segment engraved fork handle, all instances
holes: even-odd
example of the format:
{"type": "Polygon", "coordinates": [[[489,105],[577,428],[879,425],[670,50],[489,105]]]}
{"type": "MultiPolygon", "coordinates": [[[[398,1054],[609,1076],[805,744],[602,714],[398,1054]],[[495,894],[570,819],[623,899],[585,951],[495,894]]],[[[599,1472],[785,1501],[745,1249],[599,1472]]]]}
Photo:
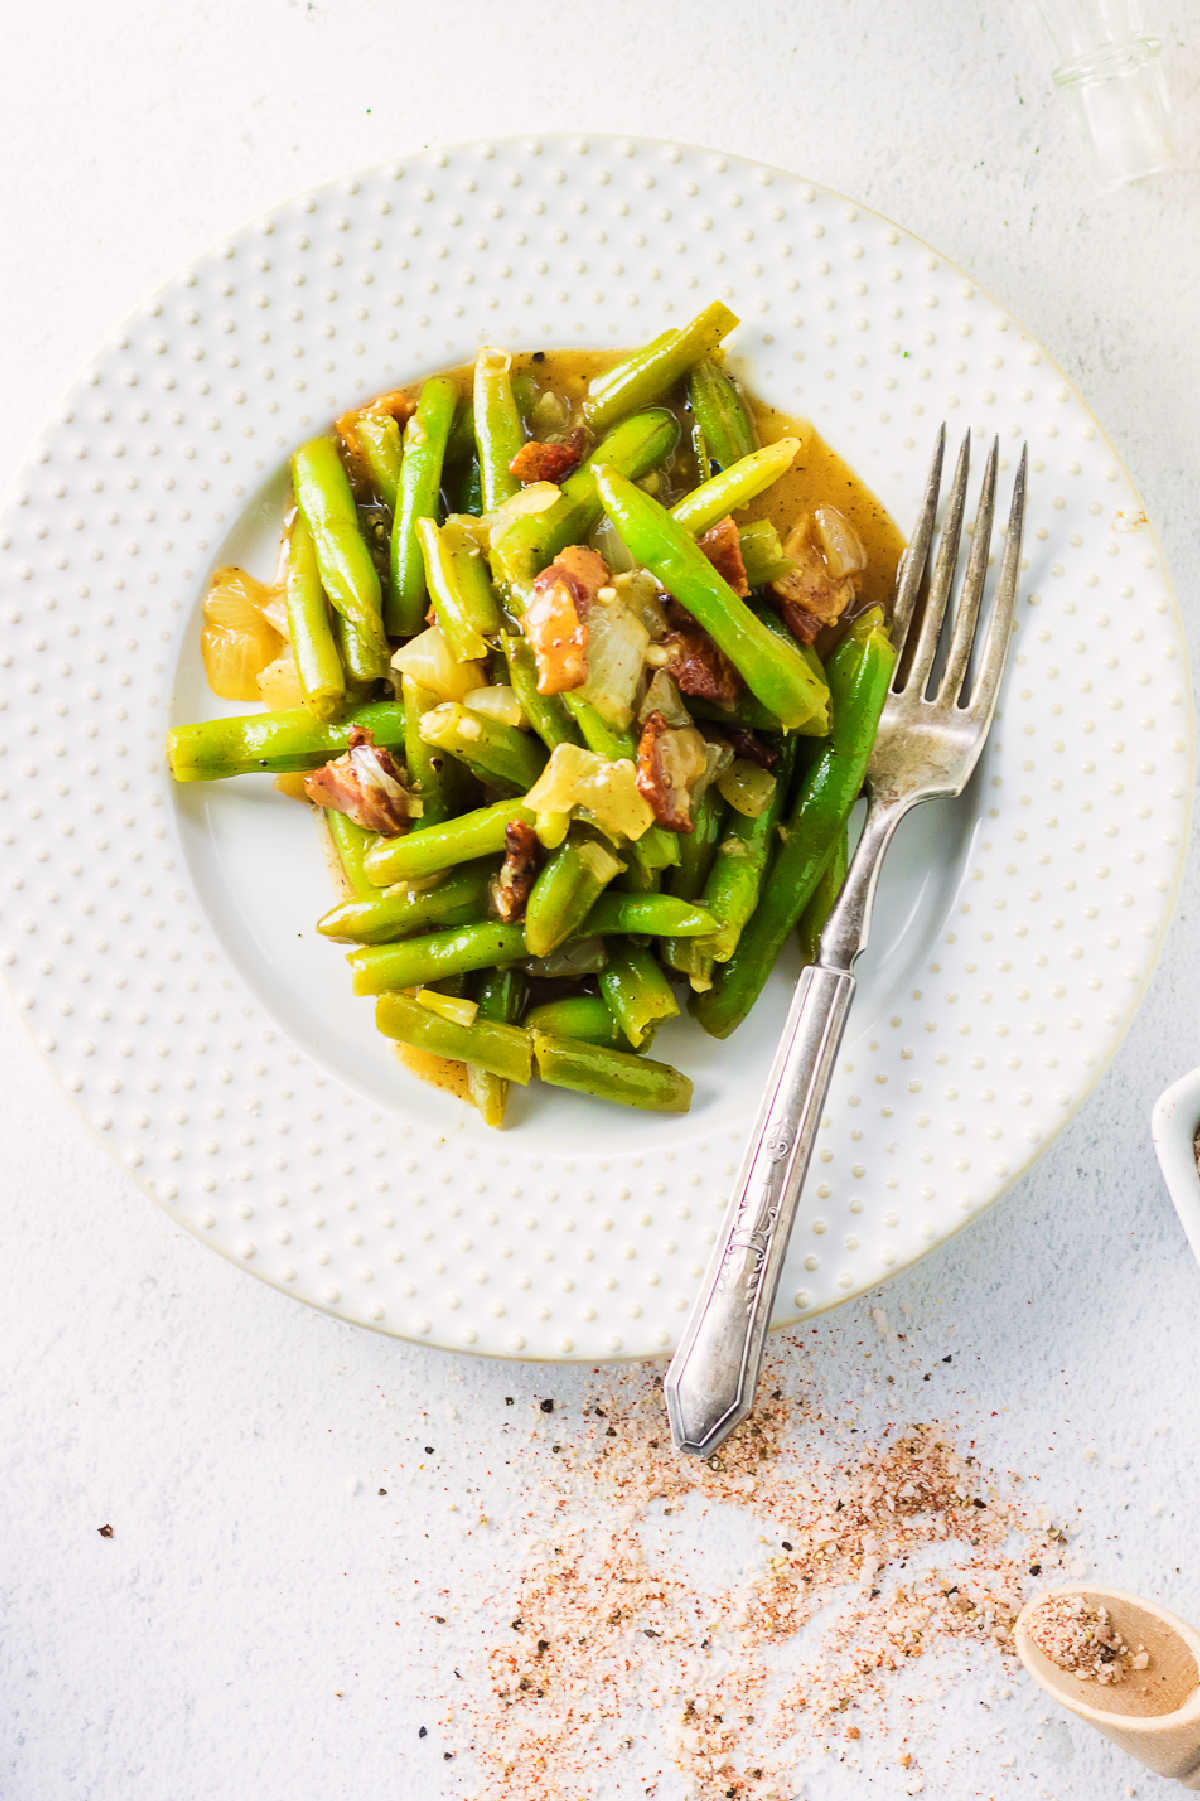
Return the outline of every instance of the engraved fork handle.
{"type": "Polygon", "coordinates": [[[865,944],[880,862],[906,806],[873,804],[838,901],[821,936],[820,962],[805,969],[799,980],[764,1095],[703,1282],[664,1382],[665,1396],[674,1442],[680,1450],[709,1455],[751,1410],[769,1324],[795,1214],[856,985],[850,966],[865,944]]]}

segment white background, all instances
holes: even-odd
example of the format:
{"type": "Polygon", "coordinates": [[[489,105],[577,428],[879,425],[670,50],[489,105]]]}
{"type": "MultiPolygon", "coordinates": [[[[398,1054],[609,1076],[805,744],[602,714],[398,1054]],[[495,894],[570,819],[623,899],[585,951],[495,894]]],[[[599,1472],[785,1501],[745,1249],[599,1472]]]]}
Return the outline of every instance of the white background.
{"type": "MultiPolygon", "coordinates": [[[[1052,59],[1033,13],[976,0],[854,0],[818,7],[611,0],[603,7],[254,0],[227,7],[60,3],[26,10],[0,67],[0,389],[4,402],[0,487],[81,364],[150,288],[259,209],[329,176],[434,142],[525,129],[611,130],[698,141],[795,169],[883,210],[966,266],[1040,338],[1083,390],[1130,466],[1162,539],[1189,627],[1200,573],[1200,174],[1200,18],[1193,6],[1161,13],[1183,161],[1174,175],[1105,196],[1049,78],[1052,59]]],[[[4,1801],[186,1801],[440,1795],[449,1779],[436,1720],[475,1641],[472,1613],[521,1535],[516,1444],[542,1423],[537,1397],[579,1398],[589,1374],[463,1362],[350,1330],[267,1290],[182,1235],[103,1154],[73,1114],[8,1010],[0,1011],[0,1071],[6,1125],[0,1239],[4,1384],[0,1430],[0,1798],[4,1801]],[[435,1589],[451,1625],[432,1641],[420,1631],[435,1589]],[[469,1510],[493,1519],[487,1548],[464,1535],[469,1510]]],[[[1199,1283],[1152,1160],[1147,1115],[1158,1090],[1200,1057],[1194,929],[1200,891],[1193,859],[1158,976],[1118,1060],[1079,1117],[1023,1183],[978,1224],[886,1290],[888,1312],[911,1308],[908,1349],[891,1360],[890,1416],[904,1422],[941,1410],[989,1463],[1035,1475],[1048,1505],[1078,1514],[1077,1547],[1100,1576],[1153,1593],[1200,1620],[1195,1524],[1200,1496],[1199,1283]],[[921,1375],[953,1350],[935,1398],[921,1375]]],[[[1113,1797],[1158,1786],[1081,1730],[1040,1732],[1041,1707],[1019,1687],[1001,1723],[978,1708],[996,1672],[963,1677],[930,1743],[959,1746],[945,1796],[1113,1797]]],[[[814,1389],[833,1412],[869,1397],[880,1367],[865,1302],[844,1308],[810,1335],[814,1389]]],[[[835,1765],[808,1780],[813,1797],[900,1795],[901,1772],[866,1752],[852,1780],[835,1765]]]]}

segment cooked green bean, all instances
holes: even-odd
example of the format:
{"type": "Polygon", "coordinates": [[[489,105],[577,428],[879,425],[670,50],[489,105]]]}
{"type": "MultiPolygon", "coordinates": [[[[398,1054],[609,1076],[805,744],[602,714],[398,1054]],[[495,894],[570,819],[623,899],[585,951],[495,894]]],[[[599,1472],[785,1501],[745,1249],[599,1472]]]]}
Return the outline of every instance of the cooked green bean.
{"type": "Polygon", "coordinates": [[[373,641],[363,635],[357,626],[340,613],[334,610],[332,622],[338,654],[346,675],[348,701],[360,704],[367,694],[378,683],[378,655],[373,641]]]}
{"type": "Polygon", "coordinates": [[[757,443],[753,422],[734,383],[721,366],[706,358],[693,369],[689,384],[689,399],[695,420],[709,456],[723,469],[755,451],[757,443]]]}
{"type": "Polygon", "coordinates": [[[292,455],[292,476],[297,505],[311,535],[321,582],[331,603],[361,638],[361,662],[353,673],[361,679],[378,680],[388,673],[389,659],[381,612],[381,585],[370,550],[359,529],[355,499],[333,438],[314,438],[292,455]]]}
{"type": "Polygon", "coordinates": [[[725,804],[714,782],[709,784],[692,807],[692,833],[675,834],[679,859],[667,881],[668,892],[683,900],[696,901],[703,892],[720,837],[725,804]]]}
{"type": "Polygon", "coordinates": [[[823,929],[844,882],[849,860],[849,836],[848,825],[844,825],[808,903],[797,925],[797,936],[805,963],[815,963],[818,957],[820,940],[823,929]]]}
{"type": "Polygon", "coordinates": [[[533,826],[534,813],[515,800],[502,800],[438,824],[414,830],[403,836],[378,840],[366,857],[368,876],[381,887],[435,873],[476,858],[505,852],[505,825],[516,820],[533,826]]]}
{"type": "Polygon", "coordinates": [[[753,589],[760,588],[780,578],[793,567],[793,560],[784,556],[777,528],[768,520],[757,520],[739,529],[739,545],[748,585],[753,589]]]}
{"type": "Polygon", "coordinates": [[[540,980],[573,980],[598,974],[607,964],[608,954],[604,940],[598,937],[577,937],[559,946],[544,958],[528,957],[522,960],[520,966],[527,974],[540,980]]]}
{"type": "Polygon", "coordinates": [[[388,992],[380,996],[376,1010],[376,1024],[383,1035],[428,1053],[478,1066],[507,1081],[528,1084],[532,1073],[532,1035],[519,1027],[477,1018],[472,1025],[463,1025],[428,1008],[414,995],[388,992]]]}
{"type": "Polygon", "coordinates": [[[320,576],[313,540],[303,515],[297,511],[289,529],[286,581],[286,603],[289,639],[301,691],[308,706],[320,719],[335,719],[345,702],[345,675],[332,628],[329,606],[320,576]]]}
{"type": "MultiPolygon", "coordinates": [[[[524,974],[517,967],[485,972],[478,979],[474,995],[478,1006],[476,1024],[494,1023],[512,1026],[519,1022],[524,1009],[527,984],[524,974]]],[[[475,1063],[467,1063],[468,1093],[488,1126],[496,1128],[502,1127],[507,1100],[508,1082],[506,1077],[475,1063]]]]}
{"type": "Polygon", "coordinates": [[[635,894],[609,889],[596,901],[581,927],[581,936],[620,934],[659,936],[696,937],[710,933],[716,928],[717,921],[705,910],[666,894],[635,894]]]}
{"type": "Polygon", "coordinates": [[[375,834],[369,832],[341,812],[325,808],[320,815],[338,859],[347,885],[353,897],[363,899],[378,896],[378,891],[365,872],[365,853],[375,839],[375,834]]]}
{"type": "Polygon", "coordinates": [[[501,617],[484,559],[465,527],[451,522],[440,528],[431,517],[416,520],[415,531],[421,552],[426,586],[434,607],[438,625],[454,657],[460,662],[481,661],[489,654],[487,639],[499,633],[501,617]]]}
{"type": "Polygon", "coordinates": [[[630,944],[610,953],[607,968],[598,976],[601,993],[610,1011],[633,1048],[640,1051],[649,1041],[658,1023],[678,1015],[680,1008],[670,984],[656,960],[646,949],[630,944]]]}
{"type": "Polygon", "coordinates": [[[319,722],[307,707],[204,721],[172,728],[167,735],[167,762],[173,777],[180,782],[215,780],[250,773],[292,773],[316,768],[346,750],[351,732],[356,726],[372,731],[376,744],[391,749],[403,749],[404,717],[402,706],[392,701],[355,707],[336,723],[319,722]]]}
{"type": "Polygon", "coordinates": [[[513,585],[530,580],[568,545],[584,541],[600,520],[603,510],[595,485],[595,469],[603,463],[635,481],[667,460],[678,442],[679,428],[675,414],[664,409],[653,409],[623,421],[607,434],[589,458],[562,484],[559,498],[543,511],[518,517],[492,545],[493,566],[499,577],[513,585]]]}
{"type": "Polygon", "coordinates": [[[560,743],[583,743],[582,734],[564,703],[565,698],[562,694],[544,695],[538,691],[536,664],[531,646],[526,639],[516,634],[504,633],[501,637],[501,646],[506,659],[510,683],[516,692],[523,712],[534,730],[551,751],[560,743]]]}
{"type": "Polygon", "coordinates": [[[401,680],[401,692],[405,716],[405,759],[410,785],[421,804],[420,829],[427,829],[450,818],[454,812],[454,784],[444,757],[436,753],[420,734],[421,718],[440,704],[438,696],[404,671],[401,680]]]}
{"type": "Polygon", "coordinates": [[[604,889],[622,867],[618,859],[600,843],[573,831],[540,871],[528,898],[525,913],[525,938],[529,952],[543,958],[580,928],[604,889]]]}
{"type": "Polygon", "coordinates": [[[524,794],[536,781],[546,761],[545,747],[530,733],[473,711],[456,702],[444,702],[421,716],[419,731],[424,742],[456,757],[484,782],[511,788],[515,794],[524,794]]]}
{"type": "Polygon", "coordinates": [[[372,486],[389,510],[394,510],[400,479],[402,456],[401,430],[397,421],[391,414],[366,411],[358,416],[354,429],[355,445],[372,486]]]}
{"type": "Polygon", "coordinates": [[[405,428],[400,483],[396,501],[390,552],[391,583],[385,611],[386,627],[392,636],[408,637],[422,630],[426,605],[425,568],[415,526],[422,518],[436,518],[446,445],[458,398],[455,383],[445,378],[436,378],[423,384],[417,408],[405,428]]]}
{"type": "Polygon", "coordinates": [[[533,1046],[537,1075],[549,1084],[647,1111],[682,1113],[689,1110],[694,1086],[688,1078],[668,1064],[576,1039],[533,1032],[533,1046]]]}
{"type": "Polygon", "coordinates": [[[790,468],[800,447],[800,439],[783,438],[742,458],[694,489],[671,509],[671,517],[695,537],[769,488],[790,468]]]}
{"type": "Polygon", "coordinates": [[[483,346],[476,356],[473,385],[474,432],[480,467],[483,512],[488,513],[521,490],[521,482],[509,471],[509,465],[525,441],[524,425],[514,396],[511,375],[511,357],[503,351],[483,346]]]}
{"type": "Polygon", "coordinates": [[[804,778],[757,909],[744,929],[735,952],[709,992],[693,997],[692,1009],[702,1025],[715,1036],[726,1037],[746,1017],[774,965],[781,946],[805,909],[860,791],[896,660],[879,608],[857,619],[828,664],[833,706],[833,724],[830,737],[804,778]]]}
{"type": "Polygon", "coordinates": [[[662,335],[609,369],[594,383],[584,406],[584,417],[593,431],[603,431],[624,417],[661,399],[698,362],[709,355],[740,321],[722,302],[713,302],[683,328],[662,335]]]}
{"type": "Polygon", "coordinates": [[[419,937],[380,945],[363,947],[348,954],[356,994],[376,994],[430,984],[448,977],[517,962],[525,955],[524,935],[520,926],[480,921],[419,937]]]}
{"type": "Polygon", "coordinates": [[[604,468],[596,473],[596,486],[608,514],[633,555],[655,574],[665,588],[695,617],[734,664],[755,696],[777,717],[787,731],[825,720],[828,692],[804,659],[778,642],[722,578],[683,526],[652,498],[614,470],[604,468]]]}
{"type": "Polygon", "coordinates": [[[628,1048],[628,1043],[602,995],[572,995],[529,1008],[524,1023],[529,1029],[554,1036],[571,1038],[620,1049],[628,1048]]]}
{"type": "Polygon", "coordinates": [[[453,870],[435,887],[413,890],[403,885],[384,891],[373,889],[368,896],[347,901],[327,912],[317,923],[317,929],[326,937],[370,945],[393,942],[429,927],[466,923],[477,920],[486,912],[490,879],[494,871],[494,861],[483,860],[453,870]]]}
{"type": "Polygon", "coordinates": [[[456,513],[478,517],[483,511],[481,474],[478,459],[473,456],[468,463],[463,465],[459,476],[453,488],[454,503],[452,509],[456,513]]]}
{"type": "Polygon", "coordinates": [[[758,817],[748,817],[731,808],[727,809],[724,831],[713,860],[700,904],[719,921],[712,938],[704,940],[696,949],[718,963],[728,962],[757,904],[768,864],[776,845],[779,824],[787,805],[796,751],[794,738],[784,741],[772,796],[758,817]]]}
{"type": "Polygon", "coordinates": [[[475,454],[474,410],[472,397],[469,393],[458,403],[447,439],[444,456],[445,466],[456,467],[472,459],[475,454]]]}

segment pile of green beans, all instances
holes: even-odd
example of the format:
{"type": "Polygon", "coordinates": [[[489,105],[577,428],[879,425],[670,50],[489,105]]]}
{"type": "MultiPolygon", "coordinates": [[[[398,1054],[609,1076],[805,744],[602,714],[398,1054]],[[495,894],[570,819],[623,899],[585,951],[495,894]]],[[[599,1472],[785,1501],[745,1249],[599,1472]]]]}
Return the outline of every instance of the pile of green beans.
{"type": "MultiPolygon", "coordinates": [[[[343,893],[316,923],[320,937],[344,945],[355,993],[375,998],[378,1030],[401,1045],[462,1066],[464,1091],[488,1126],[501,1126],[512,1086],[541,1085],[662,1114],[688,1111],[693,1086],[682,1072],[645,1054],[685,1011],[718,1038],[741,1023],[791,933],[811,961],[847,871],[850,821],[895,661],[882,611],[861,614],[825,662],[788,633],[768,591],[789,569],[779,522],[742,513],[794,464],[799,438],[760,443],[755,414],[724,364],[722,343],[739,321],[719,302],[611,364],[571,406],[555,383],[554,362],[482,347],[472,368],[381,395],[295,450],[274,626],[287,629],[297,706],[173,727],[167,736],[167,767],[181,784],[254,774],[296,779],[340,758],[349,810],[323,813],[343,893]],[[552,693],[530,605],[559,571],[536,580],[570,546],[606,547],[613,593],[638,619],[634,643],[651,642],[631,708],[601,684],[552,693]],[[640,704],[680,625],[669,596],[737,671],[738,697],[727,706],[667,687],[640,704]],[[646,713],[661,705],[667,726],[702,735],[706,775],[693,783],[688,831],[656,800],[646,713]],[[371,768],[372,747],[391,754],[375,781],[404,783],[408,827],[382,836],[356,823],[353,783],[371,768]],[[513,463],[542,420],[571,426],[566,472],[525,499],[513,463]],[[742,599],[705,553],[703,534],[732,516],[750,596],[742,599]],[[717,786],[742,732],[774,781],[717,786]],[[558,774],[585,766],[592,786],[564,799],[558,774]],[[602,809],[609,781],[646,816],[602,809]]],[[[318,791],[343,804],[329,773],[318,791]]],[[[698,768],[694,735],[683,768],[698,768]]]]}

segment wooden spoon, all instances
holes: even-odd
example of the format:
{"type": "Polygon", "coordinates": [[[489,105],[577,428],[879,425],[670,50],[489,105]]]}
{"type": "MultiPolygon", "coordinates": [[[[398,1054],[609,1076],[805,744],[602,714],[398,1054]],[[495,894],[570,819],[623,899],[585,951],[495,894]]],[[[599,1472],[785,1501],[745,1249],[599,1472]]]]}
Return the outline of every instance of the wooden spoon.
{"type": "Polygon", "coordinates": [[[1046,1593],[1025,1605],[1014,1630],[1017,1651],[1027,1671],[1049,1696],[1098,1730],[1157,1774],[1174,1778],[1189,1790],[1200,1790],[1200,1633],[1153,1601],[1118,1590],[1077,1583],[1056,1588],[1047,1593],[1082,1598],[1107,1610],[1116,1630],[1131,1647],[1144,1647],[1150,1658],[1146,1669],[1130,1671],[1124,1681],[1105,1686],[1082,1678],[1052,1662],[1031,1640],[1028,1629],[1031,1615],[1048,1598],[1046,1593]]]}

